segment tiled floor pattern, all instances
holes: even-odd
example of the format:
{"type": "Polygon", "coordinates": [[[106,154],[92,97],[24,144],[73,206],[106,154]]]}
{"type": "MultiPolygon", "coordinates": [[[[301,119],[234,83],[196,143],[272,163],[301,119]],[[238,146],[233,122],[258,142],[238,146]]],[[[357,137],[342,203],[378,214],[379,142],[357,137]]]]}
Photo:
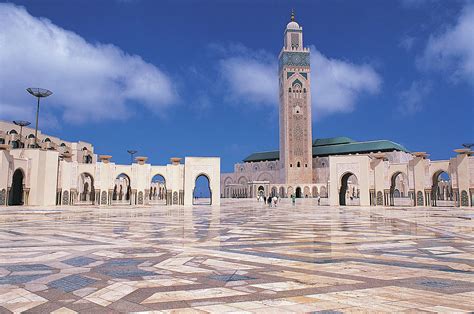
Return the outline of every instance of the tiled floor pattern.
{"type": "Polygon", "coordinates": [[[351,207],[341,208],[317,207],[312,200],[299,200],[295,207],[285,201],[276,208],[270,209],[252,200],[226,200],[220,208],[201,207],[189,208],[104,208],[72,207],[59,209],[21,208],[0,208],[0,313],[20,312],[45,313],[181,312],[237,312],[241,313],[310,312],[334,313],[369,312],[473,312],[474,305],[474,209],[420,208],[393,209],[351,207]]]}

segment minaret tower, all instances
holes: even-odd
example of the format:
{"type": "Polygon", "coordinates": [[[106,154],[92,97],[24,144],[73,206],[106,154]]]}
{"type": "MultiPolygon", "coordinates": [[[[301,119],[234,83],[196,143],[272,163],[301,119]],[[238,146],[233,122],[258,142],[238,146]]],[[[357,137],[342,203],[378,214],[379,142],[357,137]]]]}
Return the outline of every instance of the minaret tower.
{"type": "Polygon", "coordinates": [[[291,15],[291,20],[287,25],[284,34],[284,46],[279,56],[279,77],[280,123],[280,160],[284,174],[284,182],[288,184],[312,183],[312,150],[311,107],[310,70],[310,54],[309,49],[303,47],[302,27],[296,22],[294,12],[291,15]]]}

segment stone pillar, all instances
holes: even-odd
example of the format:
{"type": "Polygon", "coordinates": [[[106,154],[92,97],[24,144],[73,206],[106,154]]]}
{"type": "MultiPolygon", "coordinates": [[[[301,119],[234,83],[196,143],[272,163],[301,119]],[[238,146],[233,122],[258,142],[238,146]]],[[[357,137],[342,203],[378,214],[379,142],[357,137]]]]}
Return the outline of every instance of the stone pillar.
{"type": "Polygon", "coordinates": [[[427,158],[429,155],[424,152],[413,152],[414,159],[409,162],[413,165],[413,167],[415,202],[414,206],[425,206],[425,199],[424,195],[425,187],[425,177],[426,169],[428,162],[427,158]]]}
{"type": "Polygon", "coordinates": [[[375,198],[375,203],[374,205],[378,206],[387,205],[386,196],[384,190],[384,174],[385,176],[384,162],[386,159],[385,153],[376,153],[371,156],[372,158],[370,166],[374,171],[374,188],[376,197],[375,198]],[[380,202],[380,193],[384,193],[384,203],[380,202]]]}
{"type": "Polygon", "coordinates": [[[469,164],[469,156],[474,153],[468,149],[458,149],[454,150],[458,154],[456,157],[456,173],[457,177],[458,189],[457,198],[459,206],[464,207],[472,206],[472,194],[471,196],[471,200],[469,200],[470,195],[470,191],[469,164]]]}

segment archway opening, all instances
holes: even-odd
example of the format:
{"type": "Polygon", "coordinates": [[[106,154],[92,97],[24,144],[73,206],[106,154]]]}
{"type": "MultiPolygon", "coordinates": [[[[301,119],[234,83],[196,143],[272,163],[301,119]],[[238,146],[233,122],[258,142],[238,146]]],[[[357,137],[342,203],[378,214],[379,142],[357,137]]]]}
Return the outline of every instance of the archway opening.
{"type": "Polygon", "coordinates": [[[279,192],[279,197],[282,198],[286,197],[285,193],[285,189],[284,187],[280,187],[279,192]]]}
{"type": "Polygon", "coordinates": [[[457,195],[454,194],[452,187],[452,183],[451,178],[447,172],[443,171],[439,171],[434,174],[432,179],[431,200],[432,206],[441,206],[452,207],[456,205],[457,195]]]}
{"type": "Polygon", "coordinates": [[[12,180],[12,184],[9,196],[9,203],[7,203],[11,206],[22,205],[24,204],[23,197],[23,187],[24,175],[22,169],[18,169],[14,172],[12,180]]]}
{"type": "Polygon", "coordinates": [[[212,192],[210,188],[210,181],[207,175],[203,174],[200,174],[200,175],[196,177],[195,184],[195,186],[193,190],[193,205],[211,205],[212,203],[212,192]]]}
{"type": "Polygon", "coordinates": [[[339,192],[339,201],[340,205],[344,206],[349,205],[360,205],[360,198],[359,200],[360,193],[357,176],[350,172],[343,175],[341,179],[341,184],[339,192]]]}
{"type": "Polygon", "coordinates": [[[167,199],[166,182],[165,177],[159,174],[157,174],[152,178],[150,188],[149,200],[151,204],[157,204],[166,205],[167,203],[167,199]]]}
{"type": "Polygon", "coordinates": [[[312,191],[312,197],[315,198],[319,197],[319,195],[318,188],[315,186],[313,186],[312,191]]]}
{"type": "Polygon", "coordinates": [[[93,176],[88,173],[82,173],[79,177],[79,182],[78,186],[79,190],[79,198],[78,203],[83,204],[94,204],[95,200],[95,196],[94,181],[93,176]]]}
{"type": "Polygon", "coordinates": [[[261,197],[263,197],[265,193],[265,190],[263,186],[259,186],[258,189],[258,195],[261,197]]]}
{"type": "Polygon", "coordinates": [[[277,187],[272,187],[271,190],[271,196],[273,197],[277,196],[278,192],[278,191],[277,187]]]}
{"type": "Polygon", "coordinates": [[[408,183],[408,179],[406,174],[402,172],[397,172],[392,175],[391,179],[390,194],[390,201],[389,199],[390,206],[408,206],[412,205],[411,200],[408,193],[409,189],[408,183]]]}
{"type": "Polygon", "coordinates": [[[114,184],[114,188],[112,198],[113,203],[120,204],[131,204],[131,181],[128,175],[124,173],[120,173],[116,178],[114,184]]]}
{"type": "Polygon", "coordinates": [[[301,198],[302,196],[302,194],[301,187],[297,187],[295,191],[296,197],[297,198],[301,198]]]}

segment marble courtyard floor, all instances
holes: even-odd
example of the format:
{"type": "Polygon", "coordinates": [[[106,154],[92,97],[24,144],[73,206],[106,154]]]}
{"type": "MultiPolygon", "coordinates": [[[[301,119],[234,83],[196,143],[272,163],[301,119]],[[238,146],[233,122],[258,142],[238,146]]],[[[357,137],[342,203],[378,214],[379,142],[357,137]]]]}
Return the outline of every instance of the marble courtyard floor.
{"type": "Polygon", "coordinates": [[[275,209],[265,207],[253,200],[225,200],[220,208],[201,207],[189,208],[106,208],[78,207],[56,208],[0,208],[0,313],[18,312],[45,313],[97,313],[161,311],[228,312],[378,312],[474,312],[474,209],[424,208],[393,209],[350,207],[317,207],[312,200],[298,200],[297,207],[285,202],[275,209]]]}

